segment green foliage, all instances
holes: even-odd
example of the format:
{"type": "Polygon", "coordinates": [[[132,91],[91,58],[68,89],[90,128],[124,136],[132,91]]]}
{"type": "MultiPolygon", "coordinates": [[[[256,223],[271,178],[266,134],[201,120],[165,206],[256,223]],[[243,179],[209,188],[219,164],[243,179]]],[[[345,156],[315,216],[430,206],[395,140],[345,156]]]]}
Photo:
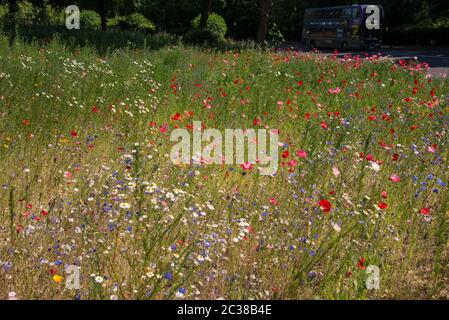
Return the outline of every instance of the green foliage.
{"type": "Polygon", "coordinates": [[[214,31],[198,29],[193,29],[186,34],[184,39],[189,43],[198,44],[203,44],[207,43],[209,45],[215,46],[225,39],[222,35],[215,32],[214,31]]]}
{"type": "MultiPolygon", "coordinates": [[[[11,12],[8,21],[23,24],[63,24],[65,6],[76,3],[81,8],[83,24],[94,28],[98,28],[98,20],[91,11],[94,11],[103,18],[103,22],[108,21],[107,25],[135,31],[152,31],[156,29],[179,35],[184,35],[193,27],[198,27],[202,10],[202,1],[178,0],[81,0],[74,1],[66,0],[0,0],[0,18],[6,19],[6,13],[11,12]],[[10,8],[16,8],[13,15],[10,8]],[[83,14],[88,9],[87,17],[83,14]]],[[[408,26],[413,26],[413,29],[430,30],[430,38],[438,38],[436,43],[446,43],[439,35],[434,35],[436,29],[445,30],[449,25],[449,2],[445,0],[401,0],[395,1],[377,0],[377,4],[382,5],[385,10],[385,26],[401,35],[395,36],[401,43],[416,44],[413,38],[404,30],[408,26]]],[[[235,39],[254,39],[257,32],[258,21],[260,16],[258,0],[218,0],[213,2],[211,14],[207,25],[207,29],[222,36],[228,35],[235,39]]],[[[281,43],[282,39],[299,41],[302,31],[303,15],[306,8],[356,4],[358,0],[275,0],[273,4],[269,19],[271,29],[268,36],[268,41],[273,44],[281,43]]],[[[426,36],[419,32],[419,37],[426,36]]],[[[420,41],[421,44],[430,40],[420,41]]]]}
{"type": "MultiPolygon", "coordinates": [[[[209,16],[207,23],[207,31],[209,31],[211,35],[215,34],[219,36],[220,37],[224,37],[226,34],[228,29],[226,23],[225,19],[221,16],[215,13],[211,13],[209,16]]],[[[201,15],[199,15],[193,19],[191,24],[193,29],[198,29],[200,23],[201,15]]]]}
{"type": "Polygon", "coordinates": [[[4,5],[0,5],[0,19],[3,19],[6,15],[8,12],[7,7],[4,5]]]}
{"type": "Polygon", "coordinates": [[[101,19],[99,15],[95,11],[89,10],[82,10],[80,14],[80,21],[81,27],[85,27],[96,28],[100,27],[101,23],[101,19]]]}
{"type": "Polygon", "coordinates": [[[177,37],[173,35],[164,32],[147,34],[139,32],[116,29],[112,29],[106,32],[97,29],[83,28],[79,30],[67,30],[64,25],[53,26],[21,25],[18,29],[21,38],[27,42],[36,42],[43,45],[57,38],[68,48],[75,49],[79,47],[90,47],[96,49],[96,51],[102,54],[118,49],[123,49],[129,47],[140,49],[156,49],[176,44],[179,42],[177,37]]]}
{"type": "Polygon", "coordinates": [[[16,17],[17,21],[21,22],[22,23],[31,23],[38,18],[38,12],[34,7],[32,3],[27,1],[22,1],[24,2],[19,2],[18,7],[18,12],[16,17]]]}
{"type": "Polygon", "coordinates": [[[139,13],[134,13],[128,16],[118,18],[118,26],[122,29],[127,30],[147,32],[155,31],[156,29],[155,25],[148,19],[146,17],[139,13]]]}
{"type": "Polygon", "coordinates": [[[284,42],[285,40],[283,35],[276,23],[273,23],[269,31],[268,36],[268,42],[274,46],[278,46],[284,42]]]}

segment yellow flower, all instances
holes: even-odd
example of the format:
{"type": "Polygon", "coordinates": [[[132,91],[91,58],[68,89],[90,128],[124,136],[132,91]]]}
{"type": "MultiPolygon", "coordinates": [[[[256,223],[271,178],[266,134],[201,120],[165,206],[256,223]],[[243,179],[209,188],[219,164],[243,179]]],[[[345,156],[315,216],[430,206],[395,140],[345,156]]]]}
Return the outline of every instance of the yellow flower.
{"type": "Polygon", "coordinates": [[[63,279],[63,277],[59,275],[54,275],[53,278],[54,281],[58,283],[61,283],[63,279]]]}

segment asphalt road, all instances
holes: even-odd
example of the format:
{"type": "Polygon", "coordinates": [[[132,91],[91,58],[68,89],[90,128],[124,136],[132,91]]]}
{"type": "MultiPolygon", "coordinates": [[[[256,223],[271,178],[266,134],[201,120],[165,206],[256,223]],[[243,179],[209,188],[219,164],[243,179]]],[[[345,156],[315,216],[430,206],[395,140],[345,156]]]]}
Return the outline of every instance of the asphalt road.
{"type": "MultiPolygon", "coordinates": [[[[340,54],[343,56],[344,54],[363,55],[367,54],[371,55],[380,53],[384,56],[388,56],[398,60],[402,59],[405,60],[416,59],[421,62],[427,62],[430,66],[429,73],[434,76],[441,77],[445,77],[449,76],[449,47],[383,47],[382,49],[373,51],[350,51],[340,54]]],[[[333,54],[334,50],[319,49],[324,54],[333,54]]],[[[294,46],[293,44],[292,48],[307,51],[299,46],[294,46]]]]}

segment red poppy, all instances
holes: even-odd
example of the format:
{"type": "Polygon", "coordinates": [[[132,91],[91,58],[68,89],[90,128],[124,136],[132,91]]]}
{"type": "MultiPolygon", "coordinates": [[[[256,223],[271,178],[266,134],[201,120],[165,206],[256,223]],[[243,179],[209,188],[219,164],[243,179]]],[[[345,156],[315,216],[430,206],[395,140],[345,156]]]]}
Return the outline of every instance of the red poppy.
{"type": "Polygon", "coordinates": [[[428,208],[422,208],[420,212],[422,215],[429,215],[430,213],[430,209],[428,208]]]}
{"type": "Polygon", "coordinates": [[[322,210],[326,213],[329,213],[331,211],[332,207],[331,203],[329,201],[325,200],[322,200],[318,203],[321,209],[322,210]]]}
{"type": "Polygon", "coordinates": [[[73,138],[77,137],[78,135],[77,131],[73,130],[72,129],[71,133],[70,133],[73,138]]]}
{"type": "Polygon", "coordinates": [[[176,121],[180,119],[181,117],[182,116],[178,113],[174,114],[176,115],[173,115],[171,119],[174,121],[176,121]]]}
{"type": "Polygon", "coordinates": [[[22,124],[25,126],[29,126],[30,125],[30,121],[26,119],[24,119],[23,121],[22,119],[22,124]]]}
{"type": "Polygon", "coordinates": [[[361,270],[365,270],[366,268],[365,263],[366,261],[364,257],[362,257],[358,260],[357,265],[357,267],[361,270]]]}
{"type": "Polygon", "coordinates": [[[387,204],[383,202],[382,202],[378,204],[379,209],[384,210],[388,208],[388,204],[387,204]]]}
{"type": "Polygon", "coordinates": [[[261,119],[259,117],[255,117],[257,118],[254,118],[253,123],[253,125],[260,125],[261,123],[261,119]]]}
{"type": "Polygon", "coordinates": [[[282,154],[282,158],[284,158],[284,159],[289,157],[290,155],[289,151],[287,150],[285,150],[282,154]]]}
{"type": "Polygon", "coordinates": [[[45,217],[46,216],[48,215],[48,211],[44,210],[42,210],[41,213],[41,215],[45,217]]]}

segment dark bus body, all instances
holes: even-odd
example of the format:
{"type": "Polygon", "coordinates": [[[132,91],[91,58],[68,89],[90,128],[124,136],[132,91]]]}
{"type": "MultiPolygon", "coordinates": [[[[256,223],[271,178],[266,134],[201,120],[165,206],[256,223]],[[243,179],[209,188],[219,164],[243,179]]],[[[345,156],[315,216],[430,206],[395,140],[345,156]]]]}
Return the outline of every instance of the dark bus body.
{"type": "Polygon", "coordinates": [[[302,39],[304,45],[310,48],[338,48],[343,50],[354,49],[371,49],[380,48],[382,44],[382,27],[384,12],[383,8],[379,5],[380,13],[380,29],[373,29],[371,30],[366,27],[366,21],[369,15],[365,13],[368,5],[354,5],[348,6],[306,9],[304,17],[304,25],[302,39]]]}

